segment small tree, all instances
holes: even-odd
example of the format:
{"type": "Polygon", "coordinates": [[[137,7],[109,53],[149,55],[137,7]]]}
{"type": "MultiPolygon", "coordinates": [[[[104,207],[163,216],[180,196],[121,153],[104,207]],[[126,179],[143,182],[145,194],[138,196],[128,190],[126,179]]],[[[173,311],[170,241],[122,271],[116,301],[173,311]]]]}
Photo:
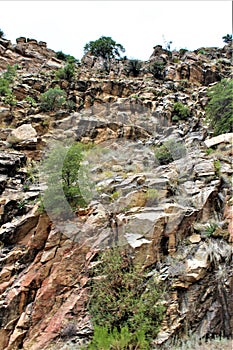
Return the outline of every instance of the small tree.
{"type": "Polygon", "coordinates": [[[42,95],[41,93],[40,100],[41,101],[40,106],[42,111],[53,111],[57,110],[62,107],[62,106],[65,102],[66,98],[66,93],[59,87],[54,87],[56,88],[51,88],[44,93],[42,95]]]}
{"type": "Polygon", "coordinates": [[[222,37],[222,38],[224,42],[224,43],[229,44],[227,43],[232,43],[232,34],[228,34],[222,37]]]}
{"type": "Polygon", "coordinates": [[[85,53],[89,52],[93,55],[97,57],[102,57],[106,59],[112,59],[110,58],[120,57],[120,52],[125,52],[125,50],[123,46],[115,41],[110,37],[107,37],[103,36],[98,39],[94,41],[91,41],[84,46],[84,51],[85,53]]]}
{"type": "Polygon", "coordinates": [[[214,135],[218,135],[223,133],[232,132],[233,130],[233,100],[232,96],[233,88],[233,79],[224,79],[209,89],[208,93],[209,101],[206,107],[206,119],[210,124],[214,131],[214,135]]]}
{"type": "Polygon", "coordinates": [[[87,205],[86,201],[88,196],[87,188],[83,182],[82,173],[80,169],[81,163],[84,157],[85,152],[90,148],[90,145],[84,145],[80,143],[76,143],[71,146],[69,145],[66,146],[58,144],[54,146],[50,153],[48,158],[44,160],[41,170],[41,175],[45,180],[47,187],[42,199],[45,209],[51,213],[58,215],[61,217],[65,217],[70,212],[66,210],[69,205],[72,209],[76,209],[79,206],[83,207],[87,205]],[[85,193],[85,199],[83,198],[80,187],[85,193]]]}

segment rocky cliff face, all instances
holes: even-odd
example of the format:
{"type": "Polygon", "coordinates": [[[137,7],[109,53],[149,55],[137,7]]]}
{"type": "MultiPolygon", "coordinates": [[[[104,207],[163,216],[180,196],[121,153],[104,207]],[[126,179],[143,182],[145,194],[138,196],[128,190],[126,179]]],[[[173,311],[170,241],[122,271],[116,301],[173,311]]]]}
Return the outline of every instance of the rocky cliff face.
{"type": "Polygon", "coordinates": [[[201,337],[218,335],[231,336],[233,327],[233,314],[232,245],[233,240],[231,176],[232,133],[214,137],[204,122],[204,108],[208,100],[206,93],[209,85],[231,75],[231,47],[218,48],[204,48],[191,52],[168,52],[158,45],[147,62],[125,60],[106,62],[89,55],[84,56],[81,63],[76,63],[75,76],[69,81],[56,78],[55,72],[65,64],[57,59],[54,51],[47,49],[46,43],[19,37],[15,46],[10,41],[0,38],[0,68],[2,72],[8,65],[18,64],[17,75],[11,88],[18,102],[14,107],[0,102],[1,136],[0,171],[0,219],[1,223],[0,274],[0,349],[12,350],[17,349],[33,350],[68,349],[70,338],[77,347],[92,336],[91,320],[86,308],[91,278],[89,269],[98,258],[99,251],[116,245],[129,249],[134,259],[150,271],[150,276],[158,275],[161,282],[169,287],[165,301],[166,313],[154,346],[160,348],[189,329],[201,337]],[[95,145],[83,160],[88,170],[89,187],[81,182],[82,195],[88,204],[87,208],[79,208],[65,219],[48,210],[43,213],[38,203],[46,185],[38,169],[45,156],[50,157],[52,143],[64,146],[68,140],[70,144],[79,141],[95,145]],[[66,108],[50,112],[42,112],[38,103],[40,94],[57,85],[66,91],[67,99],[74,102],[73,112],[66,108]],[[189,118],[175,119],[174,105],[178,101],[189,109],[189,118]],[[166,145],[166,157],[160,153],[166,145]],[[31,104],[28,96],[35,100],[35,105],[31,104]]]}

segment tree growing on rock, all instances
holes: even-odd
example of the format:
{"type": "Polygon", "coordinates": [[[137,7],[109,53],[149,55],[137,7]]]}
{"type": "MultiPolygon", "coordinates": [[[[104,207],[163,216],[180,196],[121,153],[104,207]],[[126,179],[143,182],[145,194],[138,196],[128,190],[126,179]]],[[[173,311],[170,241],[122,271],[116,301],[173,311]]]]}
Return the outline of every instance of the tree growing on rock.
{"type": "Polygon", "coordinates": [[[209,89],[208,93],[209,101],[206,107],[206,119],[210,124],[213,129],[215,136],[221,134],[233,131],[233,100],[232,96],[233,86],[233,79],[224,79],[209,89]]]}
{"type": "Polygon", "coordinates": [[[0,27],[0,38],[4,37],[5,35],[2,29],[0,27]]]}
{"type": "Polygon", "coordinates": [[[125,52],[125,48],[120,44],[115,41],[110,37],[103,36],[98,39],[94,41],[91,41],[84,46],[84,51],[85,53],[90,52],[93,56],[105,58],[103,59],[109,59],[113,58],[120,57],[120,52],[125,52]]]}
{"type": "Polygon", "coordinates": [[[222,37],[222,38],[224,42],[224,43],[229,44],[227,43],[232,43],[232,34],[228,34],[222,37]]]}

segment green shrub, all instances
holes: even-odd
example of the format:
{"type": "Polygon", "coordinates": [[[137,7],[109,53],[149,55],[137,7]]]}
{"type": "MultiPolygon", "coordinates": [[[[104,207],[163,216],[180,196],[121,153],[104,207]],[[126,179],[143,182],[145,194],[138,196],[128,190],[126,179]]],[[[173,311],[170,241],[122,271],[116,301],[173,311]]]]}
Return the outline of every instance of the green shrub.
{"type": "MultiPolygon", "coordinates": [[[[71,146],[63,147],[65,146],[58,145],[51,151],[48,158],[44,162],[41,171],[42,176],[46,179],[47,187],[48,187],[44,194],[42,199],[45,209],[50,211],[51,213],[61,215],[66,215],[67,203],[75,210],[78,206],[85,207],[87,203],[86,204],[87,193],[85,199],[83,198],[80,187],[80,166],[85,153],[90,147],[90,145],[84,145],[80,143],[76,143],[71,146]]],[[[86,185],[82,182],[82,186],[86,185]]]]}
{"type": "Polygon", "coordinates": [[[106,59],[114,58],[116,57],[120,57],[120,51],[123,52],[125,51],[124,47],[120,44],[115,42],[111,37],[107,37],[103,36],[98,39],[94,41],[91,41],[85,45],[84,50],[85,53],[89,52],[93,55],[97,57],[102,57],[106,59]]]}
{"type": "Polygon", "coordinates": [[[102,276],[97,278],[93,278],[91,289],[91,297],[89,301],[89,311],[92,317],[95,329],[93,340],[89,349],[103,349],[97,345],[99,340],[105,333],[105,338],[109,340],[111,345],[108,349],[131,349],[145,349],[149,348],[149,343],[158,333],[165,309],[161,303],[162,291],[158,285],[154,278],[147,280],[140,266],[134,266],[132,259],[127,251],[123,252],[116,248],[112,248],[104,252],[101,257],[101,262],[94,268],[93,277],[102,276]],[[120,346],[116,348],[116,343],[122,341],[120,346]]]}
{"type": "Polygon", "coordinates": [[[228,34],[222,37],[222,38],[225,44],[226,42],[227,44],[230,43],[232,43],[232,34],[228,34]]]}
{"type": "Polygon", "coordinates": [[[18,103],[17,102],[15,95],[10,92],[11,93],[7,93],[2,99],[2,100],[4,103],[9,105],[13,107],[14,106],[18,103]]]}
{"type": "Polygon", "coordinates": [[[172,117],[172,121],[186,120],[190,115],[190,109],[182,103],[180,102],[175,102],[173,108],[172,117]]]}
{"type": "Polygon", "coordinates": [[[12,66],[8,65],[7,66],[7,70],[3,73],[2,74],[0,78],[0,96],[4,96],[6,97],[2,98],[3,102],[7,104],[13,105],[16,104],[16,99],[12,92],[11,86],[14,81],[15,76],[16,78],[17,65],[12,66]]]}
{"type": "Polygon", "coordinates": [[[11,90],[9,86],[9,82],[5,79],[4,78],[0,78],[0,94],[1,96],[5,96],[10,93],[11,93],[12,90],[11,90]]]}
{"type": "Polygon", "coordinates": [[[180,56],[182,57],[188,50],[183,48],[182,47],[179,51],[180,56]]]}
{"type": "Polygon", "coordinates": [[[102,350],[107,349],[105,350],[113,349],[117,350],[138,349],[149,350],[149,342],[145,339],[145,335],[143,331],[137,330],[134,335],[130,332],[128,326],[122,327],[119,331],[115,327],[112,332],[108,330],[105,326],[101,327],[96,325],[94,328],[94,335],[92,340],[88,347],[89,350],[102,350]],[[133,344],[133,349],[132,347],[133,344]]]}
{"type": "Polygon", "coordinates": [[[127,75],[132,75],[133,77],[137,77],[140,73],[140,71],[142,67],[142,62],[136,59],[131,59],[133,60],[128,60],[128,61],[124,70],[127,75]]]}
{"type": "Polygon", "coordinates": [[[206,113],[206,121],[209,122],[210,126],[213,130],[215,136],[221,134],[231,132],[233,131],[233,100],[232,96],[233,86],[233,79],[223,79],[218,83],[210,88],[209,87],[208,93],[209,101],[205,109],[206,113]]]}
{"type": "Polygon", "coordinates": [[[165,63],[164,63],[160,61],[157,61],[150,63],[148,68],[148,72],[152,74],[154,78],[159,79],[163,79],[165,75],[165,63]]]}
{"type": "Polygon", "coordinates": [[[13,83],[14,82],[14,78],[16,77],[18,67],[19,66],[15,65],[12,66],[8,64],[7,66],[7,70],[2,74],[2,77],[8,81],[9,83],[13,83]]]}
{"type": "Polygon", "coordinates": [[[201,50],[198,50],[198,54],[203,54],[204,55],[208,53],[203,49],[199,49],[201,50]]]}
{"type": "Polygon", "coordinates": [[[35,99],[30,96],[26,96],[25,100],[29,103],[31,107],[36,107],[37,105],[36,101],[35,100],[35,99]]]}
{"type": "Polygon", "coordinates": [[[157,160],[158,160],[161,165],[166,165],[173,161],[173,159],[172,155],[170,151],[166,146],[167,145],[161,145],[160,148],[159,146],[155,152],[155,156],[157,160]]]}
{"type": "Polygon", "coordinates": [[[57,110],[63,106],[61,105],[64,105],[66,97],[66,93],[59,87],[54,87],[56,88],[51,88],[44,93],[40,95],[40,106],[42,111],[53,111],[57,110]]]}
{"type": "Polygon", "coordinates": [[[209,237],[212,236],[218,226],[216,225],[218,224],[212,223],[214,224],[209,224],[206,228],[204,232],[205,235],[209,237]]]}
{"type": "Polygon", "coordinates": [[[217,160],[214,160],[214,167],[217,174],[219,174],[221,169],[221,163],[219,159],[215,159],[217,160]]]}
{"type": "Polygon", "coordinates": [[[68,81],[72,81],[73,76],[74,78],[75,71],[75,67],[74,63],[68,63],[65,67],[58,70],[56,74],[56,78],[61,79],[67,80],[68,81]]]}
{"type": "Polygon", "coordinates": [[[56,51],[56,58],[60,59],[61,60],[65,61],[69,63],[73,63],[79,61],[74,58],[76,57],[66,54],[65,55],[62,51],[58,51],[57,53],[56,51]]]}

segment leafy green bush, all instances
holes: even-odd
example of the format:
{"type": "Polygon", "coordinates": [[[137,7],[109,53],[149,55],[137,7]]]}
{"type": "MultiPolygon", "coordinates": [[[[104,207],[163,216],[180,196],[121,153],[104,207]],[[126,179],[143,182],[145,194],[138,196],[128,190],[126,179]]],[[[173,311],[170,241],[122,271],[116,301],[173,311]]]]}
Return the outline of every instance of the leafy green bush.
{"type": "Polygon", "coordinates": [[[2,96],[1,100],[5,103],[10,105],[13,106],[17,103],[15,95],[13,94],[11,86],[14,81],[15,76],[16,78],[17,65],[12,66],[8,65],[7,66],[7,70],[3,73],[2,74],[0,78],[0,96],[2,96]]]}
{"type": "Polygon", "coordinates": [[[180,56],[182,57],[188,50],[184,48],[181,48],[179,51],[180,56]]]}
{"type": "Polygon", "coordinates": [[[77,61],[74,56],[68,55],[69,54],[65,54],[61,51],[57,51],[59,52],[56,52],[56,58],[60,59],[61,60],[65,61],[69,63],[72,63],[77,62],[77,61]]]}
{"type": "Polygon", "coordinates": [[[114,58],[116,57],[120,57],[120,51],[125,53],[125,50],[123,46],[115,41],[110,37],[107,37],[103,36],[98,39],[94,41],[91,41],[84,46],[84,51],[85,53],[89,52],[93,55],[97,57],[102,57],[106,59],[114,58]]]}
{"type": "Polygon", "coordinates": [[[161,165],[166,165],[173,161],[173,159],[172,155],[170,151],[166,146],[167,145],[161,145],[160,148],[159,146],[155,152],[155,156],[157,160],[158,160],[161,165]]]}
{"type": "Polygon", "coordinates": [[[155,77],[153,78],[159,79],[163,79],[165,74],[165,63],[164,63],[160,61],[156,61],[154,62],[149,64],[148,71],[150,73],[155,77]]]}
{"type": "Polygon", "coordinates": [[[66,93],[59,87],[54,87],[56,88],[51,88],[44,93],[40,95],[40,106],[42,111],[53,111],[57,110],[63,106],[66,100],[66,93]]]}
{"type": "Polygon", "coordinates": [[[190,109],[182,103],[180,102],[175,102],[173,108],[173,110],[172,115],[173,113],[172,119],[173,121],[186,120],[190,115],[190,109]]]}
{"type": "Polygon", "coordinates": [[[158,333],[165,309],[161,302],[162,292],[154,278],[147,280],[140,266],[134,266],[132,259],[128,252],[122,252],[115,247],[104,252],[101,257],[101,262],[94,268],[93,277],[100,276],[102,278],[93,278],[91,289],[91,297],[89,301],[89,311],[92,317],[95,331],[93,339],[90,345],[90,349],[105,349],[100,346],[100,341],[103,337],[109,341],[111,346],[106,349],[128,349],[132,348],[143,349],[149,349],[149,343],[158,333]],[[127,342],[116,347],[116,342],[124,341],[127,342]]]}
{"type": "Polygon", "coordinates": [[[35,99],[30,96],[26,96],[25,100],[29,103],[31,107],[36,107],[37,105],[36,101],[35,100],[35,99]]]}
{"type": "Polygon", "coordinates": [[[75,71],[75,67],[74,63],[68,63],[65,67],[58,70],[56,74],[56,77],[59,79],[63,79],[68,81],[72,81],[73,76],[74,78],[75,71]]]}
{"type": "Polygon", "coordinates": [[[142,62],[136,59],[131,59],[133,60],[128,60],[128,61],[124,70],[127,75],[132,75],[133,77],[137,77],[139,74],[142,67],[142,62]]]}
{"type": "Polygon", "coordinates": [[[48,158],[44,162],[41,171],[42,177],[46,178],[47,188],[44,194],[42,200],[45,209],[54,214],[57,214],[61,216],[66,215],[67,201],[74,210],[78,206],[85,207],[87,203],[86,204],[87,192],[84,200],[80,188],[79,180],[81,175],[79,173],[81,163],[85,153],[91,146],[78,143],[76,143],[71,146],[66,146],[56,145],[50,153],[48,158]]]}
{"type": "Polygon", "coordinates": [[[0,79],[0,94],[1,96],[5,96],[10,93],[12,92],[12,91],[9,86],[9,81],[5,80],[7,79],[1,78],[0,79]]]}
{"type": "Polygon", "coordinates": [[[132,345],[134,346],[133,349],[138,349],[149,350],[149,344],[145,337],[144,331],[137,330],[134,335],[130,332],[127,326],[122,327],[118,332],[117,328],[114,328],[113,331],[109,331],[107,327],[103,326],[104,327],[95,326],[94,331],[94,335],[91,343],[88,347],[89,350],[107,350],[111,349],[120,350],[132,349],[132,345]]]}
{"type": "Polygon", "coordinates": [[[210,125],[213,129],[215,136],[221,134],[231,132],[233,131],[233,100],[232,96],[233,86],[233,79],[223,79],[218,83],[210,88],[208,91],[209,101],[205,109],[206,113],[206,120],[210,125]]]}
{"type": "Polygon", "coordinates": [[[225,44],[226,42],[227,44],[232,42],[232,34],[228,34],[222,37],[222,38],[225,44]]]}

